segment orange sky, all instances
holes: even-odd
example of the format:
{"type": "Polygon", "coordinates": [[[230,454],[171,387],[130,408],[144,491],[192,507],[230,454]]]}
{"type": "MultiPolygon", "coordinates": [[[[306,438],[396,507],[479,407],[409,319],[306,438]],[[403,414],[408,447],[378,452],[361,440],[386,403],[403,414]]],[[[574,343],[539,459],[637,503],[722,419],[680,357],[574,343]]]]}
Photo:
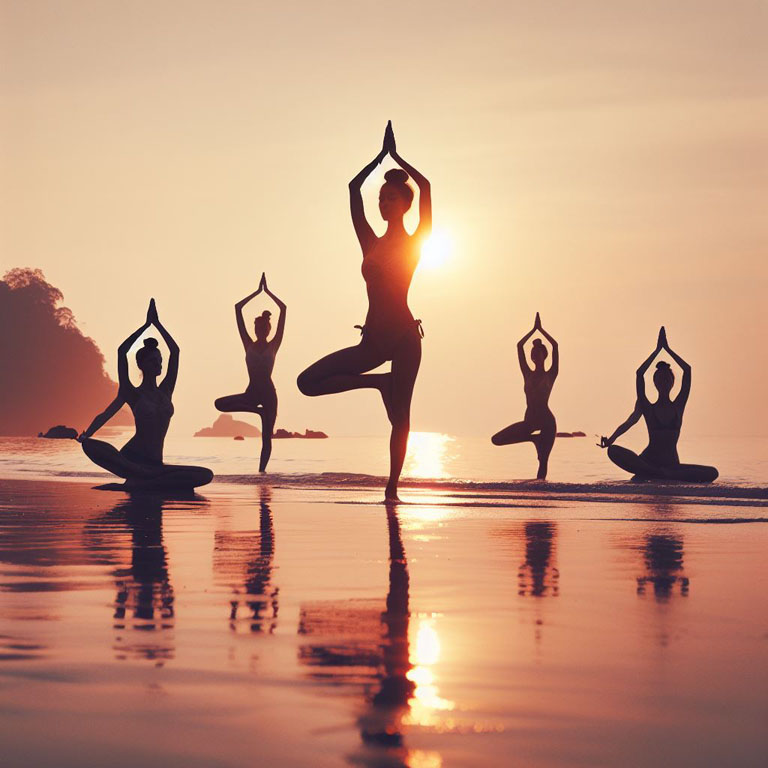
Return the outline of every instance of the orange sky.
{"type": "Polygon", "coordinates": [[[366,310],[359,251],[348,213],[347,182],[378,150],[386,119],[393,119],[401,153],[432,181],[435,226],[453,239],[453,254],[441,269],[419,268],[411,294],[411,306],[426,328],[423,363],[415,394],[412,424],[415,429],[486,435],[523,416],[524,401],[513,344],[530,327],[536,309],[561,344],[561,374],[551,402],[561,428],[609,433],[632,407],[634,370],[654,345],[659,324],[666,323],[670,342],[695,368],[686,427],[697,434],[768,434],[766,329],[767,47],[764,2],[507,2],[333,3],[26,1],[0,2],[1,119],[0,268],[40,266],[104,351],[114,377],[116,347],[142,320],[150,295],[183,349],[174,428],[190,432],[214,420],[213,397],[242,390],[248,381],[231,305],[255,287],[263,269],[289,309],[286,339],[274,373],[280,399],[279,426],[361,434],[387,431],[383,410],[370,391],[309,400],[294,388],[297,372],[323,354],[355,342],[366,310]]]}

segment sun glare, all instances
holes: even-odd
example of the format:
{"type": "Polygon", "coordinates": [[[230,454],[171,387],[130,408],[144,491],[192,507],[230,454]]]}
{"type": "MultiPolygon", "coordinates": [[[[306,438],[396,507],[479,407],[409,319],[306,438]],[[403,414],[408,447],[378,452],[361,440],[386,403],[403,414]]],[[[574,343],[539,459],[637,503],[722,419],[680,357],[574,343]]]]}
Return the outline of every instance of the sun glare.
{"type": "Polygon", "coordinates": [[[444,230],[434,230],[422,245],[420,265],[428,269],[435,269],[444,266],[451,258],[453,251],[453,241],[450,235],[444,230]]]}

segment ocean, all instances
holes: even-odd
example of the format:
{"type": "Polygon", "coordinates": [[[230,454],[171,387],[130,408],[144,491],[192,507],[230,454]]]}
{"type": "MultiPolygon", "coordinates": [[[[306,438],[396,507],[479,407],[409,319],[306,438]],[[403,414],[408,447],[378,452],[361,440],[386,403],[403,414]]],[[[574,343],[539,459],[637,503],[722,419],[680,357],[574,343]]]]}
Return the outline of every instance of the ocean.
{"type": "MultiPolygon", "coordinates": [[[[535,478],[537,465],[534,447],[530,444],[496,447],[485,437],[460,437],[434,432],[412,432],[402,478],[424,485],[429,481],[498,484],[535,478]]],[[[388,439],[386,435],[352,437],[332,437],[320,440],[284,439],[274,441],[269,473],[295,483],[312,481],[332,474],[340,481],[355,479],[362,482],[386,476],[388,469],[388,439]]],[[[48,479],[70,477],[99,479],[109,477],[86,458],[77,441],[0,437],[0,478],[48,479]]],[[[764,486],[768,478],[768,437],[695,437],[680,439],[679,451],[682,461],[714,465],[721,471],[715,486],[764,486]]],[[[212,469],[219,478],[231,481],[257,474],[261,438],[247,438],[242,441],[226,438],[195,438],[171,433],[166,442],[166,463],[203,465],[212,469]]],[[[558,438],[550,458],[548,480],[556,483],[589,484],[628,481],[629,477],[608,460],[605,451],[596,446],[597,435],[579,438],[558,438]]],[[[131,436],[130,430],[104,429],[96,436],[120,446],[131,436]]],[[[639,451],[644,445],[639,434],[628,446],[639,451]]]]}

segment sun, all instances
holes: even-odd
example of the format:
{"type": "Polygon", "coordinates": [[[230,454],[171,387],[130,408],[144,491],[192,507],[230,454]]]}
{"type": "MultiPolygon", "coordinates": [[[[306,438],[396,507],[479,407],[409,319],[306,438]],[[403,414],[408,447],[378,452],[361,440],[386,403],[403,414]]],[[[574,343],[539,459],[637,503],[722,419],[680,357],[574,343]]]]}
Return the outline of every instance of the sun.
{"type": "Polygon", "coordinates": [[[453,251],[453,242],[451,236],[444,230],[434,230],[423,244],[421,250],[420,266],[429,269],[435,269],[444,266],[449,260],[453,251]]]}

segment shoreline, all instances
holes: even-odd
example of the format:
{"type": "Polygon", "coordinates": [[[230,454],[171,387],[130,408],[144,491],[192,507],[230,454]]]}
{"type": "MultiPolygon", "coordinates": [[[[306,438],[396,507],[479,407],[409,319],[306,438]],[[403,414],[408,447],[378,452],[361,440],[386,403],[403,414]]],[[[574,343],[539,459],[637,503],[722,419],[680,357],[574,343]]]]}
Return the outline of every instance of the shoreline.
{"type": "MultiPolygon", "coordinates": [[[[499,507],[515,501],[536,503],[547,502],[617,504],[670,505],[674,504],[766,508],[768,504],[768,488],[749,485],[690,485],[670,483],[630,483],[615,481],[588,483],[544,482],[533,480],[516,480],[505,482],[486,482],[438,479],[406,478],[399,483],[402,490],[415,493],[417,501],[411,502],[405,497],[402,503],[424,503],[424,495],[440,494],[440,499],[431,499],[429,503],[450,506],[485,506],[491,504],[499,507]]],[[[195,494],[205,495],[207,488],[266,486],[289,490],[323,492],[376,492],[384,488],[386,478],[372,475],[327,472],[318,474],[288,474],[278,473],[261,475],[223,474],[214,476],[212,483],[194,490],[195,494]]],[[[120,480],[109,474],[61,472],[44,477],[0,476],[0,485],[20,484],[29,486],[65,483],[100,490],[104,493],[129,493],[118,488],[101,490],[97,486],[120,480]]]]}

